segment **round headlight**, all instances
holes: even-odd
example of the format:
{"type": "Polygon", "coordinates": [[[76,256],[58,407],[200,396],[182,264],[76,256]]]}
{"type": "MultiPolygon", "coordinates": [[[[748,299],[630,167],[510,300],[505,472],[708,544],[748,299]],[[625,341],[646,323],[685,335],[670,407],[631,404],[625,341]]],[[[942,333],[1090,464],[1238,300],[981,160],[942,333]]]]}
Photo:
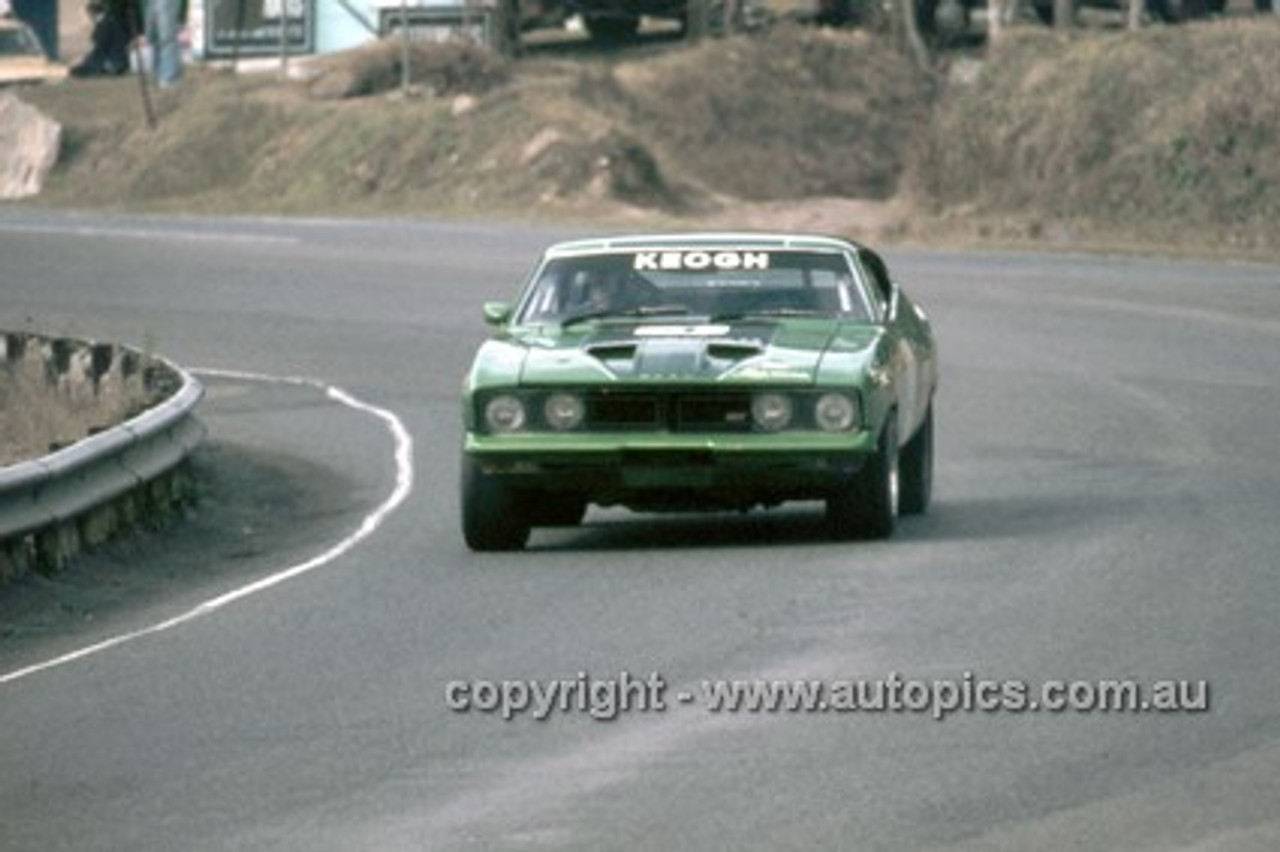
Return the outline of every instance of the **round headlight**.
{"type": "Polygon", "coordinates": [[[574,429],[581,423],[584,417],[584,406],[582,400],[575,395],[564,393],[556,393],[548,397],[544,405],[544,416],[547,423],[551,428],[562,431],[574,429]]]}
{"type": "Polygon", "coordinates": [[[853,428],[857,421],[857,405],[851,397],[841,393],[827,393],[819,398],[815,407],[815,420],[817,425],[821,430],[830,432],[847,431],[853,428]]]}
{"type": "Polygon", "coordinates": [[[525,425],[526,415],[524,406],[520,399],[510,394],[503,394],[492,398],[487,403],[484,410],[486,422],[490,430],[496,433],[511,433],[519,430],[525,425]]]}
{"type": "Polygon", "coordinates": [[[751,411],[754,423],[761,429],[772,432],[784,429],[791,423],[793,408],[790,398],[785,395],[777,393],[762,393],[755,396],[752,401],[751,411]]]}

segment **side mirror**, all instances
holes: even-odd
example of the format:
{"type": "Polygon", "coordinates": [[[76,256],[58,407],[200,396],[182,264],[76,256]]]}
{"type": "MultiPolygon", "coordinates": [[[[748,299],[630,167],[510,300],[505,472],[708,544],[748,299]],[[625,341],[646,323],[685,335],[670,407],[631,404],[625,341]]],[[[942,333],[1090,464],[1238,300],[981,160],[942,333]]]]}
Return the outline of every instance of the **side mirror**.
{"type": "Polygon", "coordinates": [[[510,303],[506,302],[492,301],[494,302],[485,302],[482,309],[485,323],[492,326],[500,326],[506,324],[511,318],[513,307],[510,303]]]}

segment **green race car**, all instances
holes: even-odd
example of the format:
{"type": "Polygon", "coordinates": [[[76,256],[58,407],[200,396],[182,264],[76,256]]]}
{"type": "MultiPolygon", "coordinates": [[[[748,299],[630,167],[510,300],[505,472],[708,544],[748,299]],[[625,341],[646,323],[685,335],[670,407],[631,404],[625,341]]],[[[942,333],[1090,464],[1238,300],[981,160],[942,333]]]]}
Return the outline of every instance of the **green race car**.
{"type": "Polygon", "coordinates": [[[496,333],[479,350],[464,382],[463,409],[465,435],[461,480],[462,527],[467,546],[478,551],[515,550],[527,544],[532,527],[578,524],[589,504],[625,506],[637,511],[744,510],[799,500],[824,501],[826,525],[835,537],[884,538],[893,532],[898,514],[924,512],[930,500],[933,460],[933,400],[939,371],[936,347],[928,319],[891,278],[882,257],[862,245],[823,236],[783,234],[671,234],[603,238],[562,243],[547,248],[515,303],[487,303],[483,314],[496,333]]]}

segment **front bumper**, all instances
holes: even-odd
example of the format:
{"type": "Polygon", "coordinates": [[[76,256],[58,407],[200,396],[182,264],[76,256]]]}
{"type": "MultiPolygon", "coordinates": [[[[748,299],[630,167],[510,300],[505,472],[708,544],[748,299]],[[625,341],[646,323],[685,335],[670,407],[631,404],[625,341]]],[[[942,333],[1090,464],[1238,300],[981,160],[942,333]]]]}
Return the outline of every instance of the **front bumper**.
{"type": "Polygon", "coordinates": [[[639,509],[670,509],[745,508],[794,500],[821,499],[852,480],[875,449],[874,435],[859,432],[826,435],[821,433],[719,436],[616,436],[550,435],[467,436],[465,451],[480,464],[483,474],[502,478],[515,488],[541,493],[574,494],[599,505],[625,505],[639,509]]]}

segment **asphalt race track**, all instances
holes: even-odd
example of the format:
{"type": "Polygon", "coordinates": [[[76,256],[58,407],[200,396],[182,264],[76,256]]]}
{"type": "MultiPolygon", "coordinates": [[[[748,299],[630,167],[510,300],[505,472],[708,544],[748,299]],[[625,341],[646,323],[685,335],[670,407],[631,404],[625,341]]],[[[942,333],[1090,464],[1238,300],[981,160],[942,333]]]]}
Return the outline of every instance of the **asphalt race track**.
{"type": "Polygon", "coordinates": [[[204,374],[209,445],[198,456],[214,498],[187,524],[112,551],[131,565],[97,583],[73,618],[27,616],[0,626],[0,849],[7,850],[1011,850],[1272,850],[1280,848],[1280,576],[1280,446],[1280,266],[1076,256],[887,250],[896,275],[933,317],[943,353],[935,508],[885,543],[830,544],[821,537],[816,505],[764,514],[663,518],[593,510],[580,530],[536,530],[527,553],[478,557],[463,548],[457,518],[460,376],[484,330],[480,302],[511,295],[541,244],[582,231],[449,223],[110,218],[0,209],[0,326],[144,345],[204,374]],[[717,689],[813,680],[819,693],[811,710],[716,710],[717,689]],[[1148,710],[1106,711],[1114,696],[1139,696],[1148,710]]]}

